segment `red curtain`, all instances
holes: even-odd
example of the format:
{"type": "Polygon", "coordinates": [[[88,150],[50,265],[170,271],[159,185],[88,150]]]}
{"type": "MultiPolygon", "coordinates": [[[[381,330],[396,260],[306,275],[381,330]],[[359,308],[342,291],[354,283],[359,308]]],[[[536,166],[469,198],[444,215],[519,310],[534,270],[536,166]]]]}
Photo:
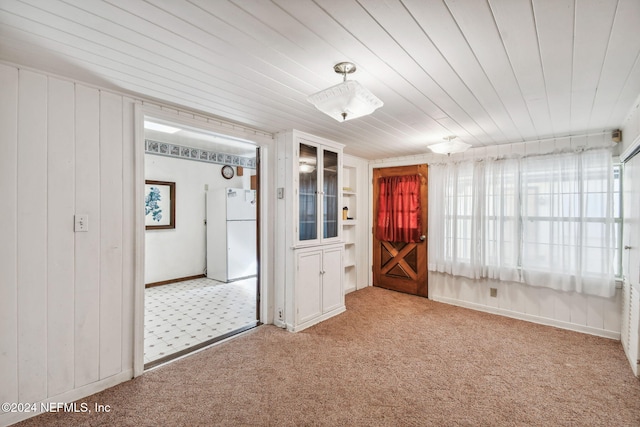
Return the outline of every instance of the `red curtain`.
{"type": "Polygon", "coordinates": [[[420,175],[381,177],[378,182],[379,190],[376,230],[376,238],[381,241],[402,242],[419,242],[421,234],[420,175]]]}

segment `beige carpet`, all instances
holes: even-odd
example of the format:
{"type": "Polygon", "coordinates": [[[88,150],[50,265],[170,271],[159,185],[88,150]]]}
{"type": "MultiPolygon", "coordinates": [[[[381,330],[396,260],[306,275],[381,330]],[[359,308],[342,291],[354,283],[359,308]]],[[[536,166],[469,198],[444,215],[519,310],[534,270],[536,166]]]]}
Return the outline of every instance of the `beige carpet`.
{"type": "Polygon", "coordinates": [[[377,288],[368,288],[347,295],[347,312],[302,332],[293,334],[272,326],[261,326],[244,336],[147,373],[141,377],[79,401],[112,406],[112,412],[105,414],[47,414],[25,421],[22,426],[316,426],[448,426],[452,425],[541,426],[640,426],[640,381],[633,376],[619,342],[473,311],[377,288]]]}

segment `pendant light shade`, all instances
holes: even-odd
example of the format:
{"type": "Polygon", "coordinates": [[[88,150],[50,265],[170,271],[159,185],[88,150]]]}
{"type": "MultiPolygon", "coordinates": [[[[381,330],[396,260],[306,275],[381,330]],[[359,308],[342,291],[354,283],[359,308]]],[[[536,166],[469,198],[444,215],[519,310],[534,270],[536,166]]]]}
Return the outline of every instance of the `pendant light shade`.
{"type": "Polygon", "coordinates": [[[447,141],[446,142],[429,145],[428,148],[433,152],[439,154],[447,154],[447,155],[464,152],[472,145],[459,141],[452,141],[457,137],[453,136],[443,138],[447,141]]]}
{"type": "Polygon", "coordinates": [[[364,116],[372,113],[384,103],[368,90],[356,81],[346,81],[346,75],[355,71],[355,65],[351,63],[339,63],[334,66],[335,71],[344,75],[344,81],[337,85],[333,86],[311,95],[306,99],[311,103],[319,110],[333,118],[341,122],[364,116]]]}

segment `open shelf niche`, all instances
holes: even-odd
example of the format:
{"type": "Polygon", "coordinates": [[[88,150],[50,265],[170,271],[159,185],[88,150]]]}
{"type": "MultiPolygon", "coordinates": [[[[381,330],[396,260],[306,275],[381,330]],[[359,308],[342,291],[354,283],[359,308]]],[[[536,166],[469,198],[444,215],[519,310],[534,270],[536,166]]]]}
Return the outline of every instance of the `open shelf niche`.
{"type": "Polygon", "coordinates": [[[358,198],[358,168],[345,162],[343,166],[343,186],[342,190],[343,212],[343,239],[345,243],[344,268],[345,272],[344,283],[345,294],[357,289],[357,283],[358,275],[357,271],[358,249],[357,239],[359,231],[358,198]]]}

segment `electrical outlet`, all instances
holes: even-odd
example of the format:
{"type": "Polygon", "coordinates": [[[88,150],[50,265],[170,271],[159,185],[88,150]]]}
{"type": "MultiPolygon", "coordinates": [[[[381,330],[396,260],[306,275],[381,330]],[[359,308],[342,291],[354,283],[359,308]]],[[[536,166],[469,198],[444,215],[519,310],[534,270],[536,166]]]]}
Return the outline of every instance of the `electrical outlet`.
{"type": "Polygon", "coordinates": [[[77,232],[88,232],[89,228],[88,219],[89,221],[88,215],[75,215],[74,218],[74,231],[77,232]]]}
{"type": "Polygon", "coordinates": [[[278,312],[278,316],[279,320],[282,320],[283,318],[283,313],[282,309],[279,309],[278,312]]]}
{"type": "Polygon", "coordinates": [[[490,288],[490,297],[497,297],[497,288],[490,288]]]}

